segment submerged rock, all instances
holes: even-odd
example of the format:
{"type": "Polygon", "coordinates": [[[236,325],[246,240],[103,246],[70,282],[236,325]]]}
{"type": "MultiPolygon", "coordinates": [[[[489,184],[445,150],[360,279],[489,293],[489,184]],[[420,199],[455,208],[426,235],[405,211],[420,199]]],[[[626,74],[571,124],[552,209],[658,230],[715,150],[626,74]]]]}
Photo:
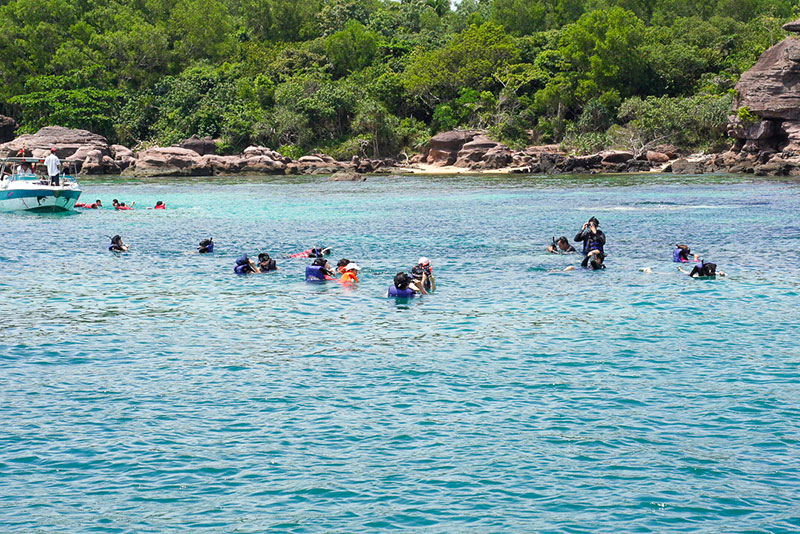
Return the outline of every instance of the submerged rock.
{"type": "Polygon", "coordinates": [[[347,169],[349,170],[340,171],[333,174],[328,178],[328,181],[342,181],[361,182],[366,181],[367,177],[364,175],[351,169],[347,169]]]}

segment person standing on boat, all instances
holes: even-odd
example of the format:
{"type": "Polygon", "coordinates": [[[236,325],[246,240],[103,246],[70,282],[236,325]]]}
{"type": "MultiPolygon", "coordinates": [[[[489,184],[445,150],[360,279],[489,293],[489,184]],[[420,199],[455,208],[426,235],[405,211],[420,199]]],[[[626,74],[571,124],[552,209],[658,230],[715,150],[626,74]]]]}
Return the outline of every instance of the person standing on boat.
{"type": "Polygon", "coordinates": [[[45,158],[44,163],[47,169],[50,180],[50,185],[58,186],[59,184],[60,167],[61,163],[60,160],[56,154],[56,149],[54,146],[51,150],[51,154],[45,158]]]}

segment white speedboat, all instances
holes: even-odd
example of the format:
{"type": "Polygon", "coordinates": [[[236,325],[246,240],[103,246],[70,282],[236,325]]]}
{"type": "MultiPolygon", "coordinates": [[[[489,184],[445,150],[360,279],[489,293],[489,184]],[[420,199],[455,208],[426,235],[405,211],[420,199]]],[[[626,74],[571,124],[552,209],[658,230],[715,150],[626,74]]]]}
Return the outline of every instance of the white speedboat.
{"type": "Polygon", "coordinates": [[[63,169],[59,178],[59,185],[51,184],[44,165],[44,159],[25,157],[0,158],[0,210],[61,211],[72,210],[81,193],[80,185],[75,177],[76,173],[73,163],[69,173],[65,173],[63,169]]]}

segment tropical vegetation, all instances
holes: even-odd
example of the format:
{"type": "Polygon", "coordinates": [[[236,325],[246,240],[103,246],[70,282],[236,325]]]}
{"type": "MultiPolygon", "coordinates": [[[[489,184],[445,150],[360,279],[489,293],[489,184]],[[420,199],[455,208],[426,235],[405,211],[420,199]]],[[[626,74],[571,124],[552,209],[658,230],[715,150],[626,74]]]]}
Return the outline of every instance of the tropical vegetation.
{"type": "Polygon", "coordinates": [[[800,13],[799,0],[457,0],[56,0],[6,0],[0,7],[0,113],[15,117],[25,133],[49,124],[88,129],[123,144],[172,144],[194,134],[219,138],[224,151],[237,151],[250,144],[263,144],[295,156],[320,150],[344,159],[356,153],[379,158],[417,150],[436,132],[457,128],[483,128],[514,147],[534,143],[561,143],[578,152],[618,145],[640,147],[656,142],[672,143],[687,149],[713,149],[725,143],[724,123],[732,107],[734,85],[741,73],[751,67],[763,51],[786,36],[780,26],[800,13]]]}

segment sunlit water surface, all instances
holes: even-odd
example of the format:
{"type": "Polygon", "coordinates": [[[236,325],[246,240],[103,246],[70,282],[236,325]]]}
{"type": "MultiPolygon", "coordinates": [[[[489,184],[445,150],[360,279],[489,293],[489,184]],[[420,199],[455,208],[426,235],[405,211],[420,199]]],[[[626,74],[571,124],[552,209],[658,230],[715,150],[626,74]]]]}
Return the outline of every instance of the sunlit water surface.
{"type": "Polygon", "coordinates": [[[381,532],[787,532],[800,530],[800,385],[798,378],[800,183],[729,177],[373,178],[365,183],[327,183],[324,178],[261,178],[211,181],[85,182],[83,199],[136,201],[136,211],[96,210],[66,216],[0,213],[0,524],[2,532],[381,532]],[[303,283],[304,260],[280,260],[278,273],[238,278],[231,271],[238,254],[265,251],[280,257],[320,243],[364,267],[358,288],[303,283]],[[594,214],[608,236],[606,272],[563,272],[579,258],[545,254],[551,236],[573,235],[594,214]],[[384,297],[393,274],[410,268],[421,254],[431,258],[440,289],[433,295],[402,303],[384,297]],[[670,259],[675,242],[687,243],[731,276],[701,282],[680,274],[670,259]],[[109,237],[118,232],[132,248],[125,256],[107,252],[109,237]],[[213,256],[193,253],[199,240],[212,235],[217,247],[213,256]],[[145,210],[158,199],[166,202],[166,211],[145,210]]]}

